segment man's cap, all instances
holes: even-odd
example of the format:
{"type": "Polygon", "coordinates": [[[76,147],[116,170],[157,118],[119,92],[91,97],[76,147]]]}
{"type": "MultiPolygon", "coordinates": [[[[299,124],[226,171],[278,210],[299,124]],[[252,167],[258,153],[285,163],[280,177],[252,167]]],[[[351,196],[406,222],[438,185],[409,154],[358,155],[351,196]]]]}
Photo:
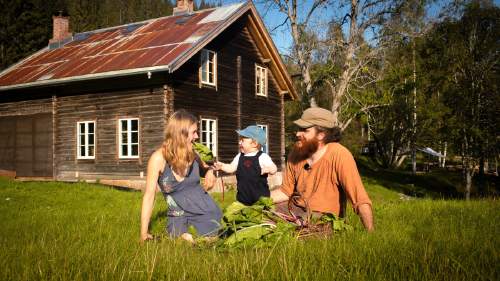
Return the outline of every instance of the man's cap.
{"type": "Polygon", "coordinates": [[[332,128],[335,126],[334,121],[334,116],[332,112],[326,109],[318,107],[312,107],[314,108],[309,108],[304,111],[300,119],[293,121],[296,125],[302,128],[308,128],[314,126],[319,126],[325,128],[332,128]]]}
{"type": "Polygon", "coordinates": [[[266,143],[266,135],[265,131],[261,128],[255,125],[251,125],[242,130],[236,130],[236,131],[240,136],[253,139],[254,140],[261,145],[265,145],[266,143]]]}

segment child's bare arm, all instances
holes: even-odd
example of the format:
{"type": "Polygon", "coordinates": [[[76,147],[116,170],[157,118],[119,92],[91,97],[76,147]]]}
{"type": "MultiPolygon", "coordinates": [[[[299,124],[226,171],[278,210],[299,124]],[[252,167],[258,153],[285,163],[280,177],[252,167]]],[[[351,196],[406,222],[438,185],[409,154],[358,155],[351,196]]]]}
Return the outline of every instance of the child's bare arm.
{"type": "Polygon", "coordinates": [[[218,161],[214,163],[215,170],[221,170],[227,173],[233,173],[237,170],[230,164],[228,164],[221,162],[218,161]]]}

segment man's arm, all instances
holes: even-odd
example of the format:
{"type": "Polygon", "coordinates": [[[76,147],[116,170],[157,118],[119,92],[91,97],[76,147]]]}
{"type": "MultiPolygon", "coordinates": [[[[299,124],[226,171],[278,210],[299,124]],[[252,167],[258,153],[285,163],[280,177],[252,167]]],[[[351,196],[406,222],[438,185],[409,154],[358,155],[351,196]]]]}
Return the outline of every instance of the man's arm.
{"type": "Polygon", "coordinates": [[[373,219],[373,215],[372,211],[371,206],[370,204],[362,204],[358,206],[358,214],[366,230],[370,232],[374,230],[373,219]]]}
{"type": "Polygon", "coordinates": [[[371,205],[371,201],[365,189],[354,159],[351,153],[346,148],[342,147],[337,153],[337,161],[335,162],[338,179],[348,198],[351,202],[354,209],[360,218],[363,224],[368,231],[373,231],[373,215],[371,205]]]}

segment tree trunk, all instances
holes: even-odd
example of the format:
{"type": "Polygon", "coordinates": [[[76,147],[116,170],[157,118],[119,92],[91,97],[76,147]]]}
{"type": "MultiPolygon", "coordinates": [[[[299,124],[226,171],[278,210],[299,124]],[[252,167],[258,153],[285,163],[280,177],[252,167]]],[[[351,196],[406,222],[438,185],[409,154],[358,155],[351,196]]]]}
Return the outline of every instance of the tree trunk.
{"type": "Polygon", "coordinates": [[[479,160],[479,166],[477,186],[478,193],[482,195],[485,193],[485,160],[484,153],[481,153],[481,156],[479,160]]]}
{"type": "Polygon", "coordinates": [[[445,168],[446,159],[447,153],[447,142],[444,142],[444,146],[443,153],[442,152],[443,156],[444,157],[440,157],[441,167],[441,168],[445,168]]]}
{"type": "Polygon", "coordinates": [[[405,159],[406,159],[407,155],[402,155],[398,160],[395,167],[398,168],[401,166],[405,159]]]}
{"type": "Polygon", "coordinates": [[[356,41],[358,36],[358,22],[357,24],[358,16],[358,0],[351,0],[350,24],[349,29],[349,38],[347,43],[348,45],[346,53],[346,57],[343,66],[342,74],[339,80],[339,84],[335,91],[332,103],[332,112],[338,125],[343,127],[339,119],[340,111],[341,99],[345,94],[347,90],[349,82],[353,73],[352,64],[354,57],[356,41]]]}
{"type": "Polygon", "coordinates": [[[465,191],[465,198],[467,201],[470,200],[471,191],[472,187],[472,181],[473,171],[474,173],[473,167],[470,167],[470,163],[467,163],[465,169],[466,182],[465,191]]]}
{"type": "Polygon", "coordinates": [[[304,31],[299,30],[299,27],[297,23],[297,15],[296,6],[293,6],[292,10],[289,12],[288,17],[290,20],[292,35],[294,41],[294,45],[298,60],[298,62],[303,80],[302,83],[304,83],[307,98],[309,99],[310,105],[312,108],[317,106],[315,99],[312,95],[312,82],[310,72],[310,63],[306,56],[306,55],[302,47],[305,44],[301,42],[300,34],[304,31]]]}
{"type": "Polygon", "coordinates": [[[412,144],[411,142],[412,171],[413,175],[417,174],[416,173],[416,137],[417,115],[417,106],[416,102],[417,100],[416,77],[416,52],[415,39],[413,39],[412,49],[412,53],[413,75],[413,81],[414,85],[413,92],[413,107],[412,130],[412,138],[411,136],[412,144]]]}

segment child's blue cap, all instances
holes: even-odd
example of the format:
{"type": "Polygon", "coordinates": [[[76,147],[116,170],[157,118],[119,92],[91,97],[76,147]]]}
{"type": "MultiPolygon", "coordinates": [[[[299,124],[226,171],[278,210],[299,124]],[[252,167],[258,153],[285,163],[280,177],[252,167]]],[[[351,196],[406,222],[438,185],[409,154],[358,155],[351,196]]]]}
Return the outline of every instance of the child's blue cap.
{"type": "Polygon", "coordinates": [[[265,145],[266,143],[266,135],[265,131],[261,128],[255,125],[251,125],[242,130],[236,130],[236,131],[240,136],[253,139],[254,140],[261,145],[265,145]]]}

